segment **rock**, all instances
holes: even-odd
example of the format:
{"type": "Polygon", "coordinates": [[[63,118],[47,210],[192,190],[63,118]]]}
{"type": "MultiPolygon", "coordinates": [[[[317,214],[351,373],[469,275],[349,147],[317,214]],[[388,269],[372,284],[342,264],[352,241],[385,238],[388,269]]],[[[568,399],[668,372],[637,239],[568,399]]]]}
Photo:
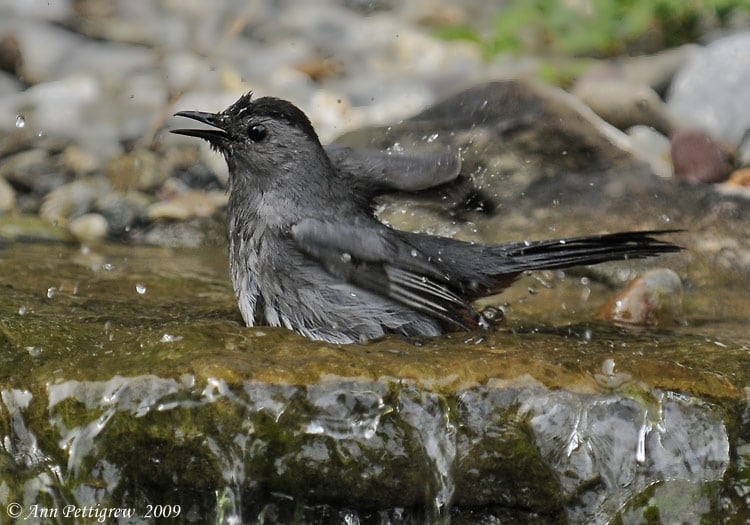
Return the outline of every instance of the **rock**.
{"type": "Polygon", "coordinates": [[[126,233],[135,225],[146,218],[147,214],[147,209],[152,199],[142,193],[134,191],[130,191],[125,193],[117,192],[108,193],[100,197],[95,203],[95,209],[106,218],[109,226],[109,234],[116,236],[120,236],[126,233]]]}
{"type": "Polygon", "coordinates": [[[9,215],[0,215],[0,241],[15,241],[29,243],[72,242],[73,240],[69,232],[58,225],[55,225],[36,216],[26,215],[7,214],[9,215]]]}
{"type": "Polygon", "coordinates": [[[84,44],[85,39],[73,33],[56,26],[20,16],[10,16],[4,19],[0,27],[1,32],[14,38],[17,43],[23,80],[29,83],[43,82],[55,78],[60,70],[61,65],[65,63],[66,57],[71,55],[84,44]]]}
{"type": "Polygon", "coordinates": [[[696,53],[677,74],[671,86],[668,97],[668,104],[672,111],[693,126],[703,130],[716,139],[725,141],[735,147],[740,144],[743,136],[750,127],[750,113],[747,109],[750,105],[750,70],[744,57],[750,56],[750,32],[742,32],[715,41],[696,53]]]}
{"type": "Polygon", "coordinates": [[[740,166],[750,166],[750,128],[744,135],[742,140],[737,149],[738,153],[737,157],[740,166]]]}
{"type": "Polygon", "coordinates": [[[18,80],[22,69],[22,58],[19,46],[18,40],[13,33],[0,37],[0,71],[13,73],[13,77],[3,74],[2,93],[14,93],[20,90],[20,84],[18,80]],[[17,89],[8,89],[9,85],[17,89]]]}
{"type": "Polygon", "coordinates": [[[628,136],[606,123],[576,98],[558,89],[523,80],[510,80],[479,85],[452,96],[400,124],[362,129],[342,136],[338,141],[350,146],[363,148],[416,150],[449,147],[461,150],[464,190],[434,194],[431,198],[387,197],[378,209],[380,217],[398,227],[486,242],[494,242],[527,236],[529,232],[519,233],[533,221],[538,235],[581,234],[581,228],[590,229],[591,214],[614,219],[608,226],[598,222],[597,228],[624,229],[629,220],[633,227],[642,226],[645,215],[635,219],[631,206],[622,206],[615,212],[611,210],[632,199],[642,201],[642,212],[650,201],[654,205],[646,214],[658,225],[664,213],[663,201],[654,197],[653,189],[658,180],[647,163],[651,159],[635,147],[628,136]],[[580,210],[581,222],[573,218],[574,209],[580,210]],[[564,217],[553,218],[564,210],[564,217]]]}
{"type": "Polygon", "coordinates": [[[733,172],[727,181],[727,184],[746,187],[750,187],[750,168],[743,168],[733,172]]]}
{"type": "Polygon", "coordinates": [[[596,112],[602,118],[618,128],[623,129],[637,125],[644,125],[649,126],[666,135],[671,134],[675,124],[669,109],[656,92],[648,86],[620,80],[589,79],[576,84],[573,93],[596,112]]]}
{"type": "Polygon", "coordinates": [[[15,206],[16,202],[15,192],[11,185],[8,183],[4,177],[0,176],[0,214],[5,213],[12,210],[15,206]]]}
{"type": "Polygon", "coordinates": [[[584,73],[578,82],[585,83],[603,81],[623,82],[625,84],[650,87],[658,93],[663,93],[672,81],[673,77],[698,51],[700,46],[689,44],[665,50],[651,55],[628,57],[621,57],[611,60],[599,62],[584,73]]]}
{"type": "Polygon", "coordinates": [[[732,171],[733,165],[733,153],[729,147],[714,140],[704,132],[697,130],[679,130],[671,137],[671,154],[675,177],[707,183],[721,182],[727,179],[732,171]]]}
{"type": "Polygon", "coordinates": [[[66,184],[46,195],[38,214],[47,221],[64,225],[71,219],[85,214],[92,210],[96,200],[109,192],[111,188],[106,180],[99,178],[93,178],[76,181],[66,184]]]}
{"type": "Polygon", "coordinates": [[[673,176],[673,167],[671,163],[671,144],[669,138],[660,133],[653,128],[648,126],[639,125],[631,127],[626,131],[632,142],[634,147],[638,149],[642,157],[647,158],[655,174],[664,177],[673,176]]]}
{"type": "Polygon", "coordinates": [[[68,170],[77,175],[84,175],[89,174],[102,167],[98,158],[90,153],[75,145],[69,145],[62,153],[62,161],[68,170]]]}
{"type": "Polygon", "coordinates": [[[161,164],[159,156],[154,152],[144,149],[139,149],[109,160],[105,168],[105,173],[116,190],[124,191],[134,189],[141,191],[152,191],[160,187],[170,174],[161,164]]]}
{"type": "Polygon", "coordinates": [[[61,0],[53,2],[49,2],[45,0],[25,0],[21,1],[12,1],[6,2],[3,6],[4,14],[9,14],[20,15],[37,19],[52,21],[63,22],[69,17],[73,15],[72,3],[71,0],[61,0]]]}
{"type": "MultiPolygon", "coordinates": [[[[98,508],[121,508],[131,504],[126,488],[137,485],[142,505],[182,504],[188,490],[193,516],[235,515],[238,523],[273,522],[327,523],[344,511],[364,524],[391,515],[394,523],[437,523],[439,518],[463,513],[468,524],[486,513],[485,523],[522,523],[533,509],[532,523],[612,523],[626,504],[631,512],[666,513],[677,507],[708,522],[720,503],[748,485],[741,469],[748,427],[746,385],[750,376],[750,357],[740,344],[711,334],[699,322],[676,331],[653,331],[647,337],[595,323],[554,327],[546,324],[412,341],[395,337],[344,348],[310,341],[279,328],[247,328],[237,321],[235,298],[226,274],[226,258],[213,250],[171,250],[103,245],[87,251],[74,247],[40,245],[7,244],[3,250],[3,292],[0,296],[1,332],[12,361],[0,362],[7,385],[0,390],[0,421],[6,449],[5,499],[30,504],[50,498],[98,508]],[[700,487],[659,506],[648,500],[649,491],[688,483],[700,487]],[[85,483],[98,489],[82,495],[70,488],[85,483]],[[217,503],[217,489],[227,503],[217,503]]],[[[721,514],[729,519],[743,517],[744,507],[721,514]]]]}
{"type": "Polygon", "coordinates": [[[150,206],[147,211],[148,217],[153,220],[166,219],[179,220],[183,220],[194,217],[208,217],[213,215],[220,207],[225,206],[228,200],[228,196],[225,192],[219,191],[203,192],[205,191],[185,191],[168,200],[155,203],[150,206]]]}
{"type": "Polygon", "coordinates": [[[675,272],[669,269],[658,268],[650,270],[636,279],[609,302],[602,312],[605,318],[617,323],[641,326],[671,326],[681,323],[684,318],[682,307],[683,290],[681,280],[675,272]]]}
{"type": "Polygon", "coordinates": [[[78,242],[85,243],[97,242],[106,238],[108,230],[108,224],[105,217],[97,213],[88,213],[77,217],[68,223],[68,229],[78,242]]]}
{"type": "Polygon", "coordinates": [[[174,247],[186,247],[191,248],[225,246],[226,242],[226,222],[223,214],[216,214],[206,217],[195,217],[182,220],[158,220],[142,228],[132,230],[128,236],[131,241],[148,245],[174,247]]]}
{"type": "Polygon", "coordinates": [[[6,179],[26,188],[31,191],[36,191],[40,193],[45,193],[62,184],[65,180],[61,177],[54,177],[52,181],[48,180],[40,180],[43,172],[50,171],[51,157],[48,151],[41,148],[35,148],[10,155],[2,159],[0,163],[0,176],[6,179]]]}

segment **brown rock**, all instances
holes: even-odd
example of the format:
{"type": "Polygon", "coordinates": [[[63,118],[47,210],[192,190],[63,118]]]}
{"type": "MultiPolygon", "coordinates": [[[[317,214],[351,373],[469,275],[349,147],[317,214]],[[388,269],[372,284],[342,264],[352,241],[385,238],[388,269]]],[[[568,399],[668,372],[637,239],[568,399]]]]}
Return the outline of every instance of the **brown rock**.
{"type": "Polygon", "coordinates": [[[675,177],[707,183],[712,183],[725,181],[732,171],[734,156],[733,148],[717,141],[701,130],[681,130],[674,133],[671,139],[671,153],[675,177]]]}
{"type": "Polygon", "coordinates": [[[606,305],[602,313],[604,317],[617,323],[644,326],[667,326],[679,323],[682,318],[682,301],[683,293],[681,280],[675,272],[669,269],[660,268],[647,271],[641,276],[635,279],[606,305]]]}
{"type": "Polygon", "coordinates": [[[114,189],[124,191],[128,190],[151,191],[160,187],[170,174],[161,164],[159,157],[153,152],[142,148],[111,160],[105,168],[105,173],[111,180],[114,189]]]}

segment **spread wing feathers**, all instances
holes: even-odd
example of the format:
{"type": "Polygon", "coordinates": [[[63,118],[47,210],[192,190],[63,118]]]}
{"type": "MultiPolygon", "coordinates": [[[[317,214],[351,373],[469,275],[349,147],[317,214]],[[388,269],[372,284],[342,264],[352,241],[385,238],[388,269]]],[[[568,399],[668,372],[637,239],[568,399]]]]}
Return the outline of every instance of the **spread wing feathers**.
{"type": "Polygon", "coordinates": [[[429,257],[403,240],[396,233],[378,224],[364,224],[360,221],[345,225],[307,219],[294,225],[291,230],[291,236],[296,246],[304,253],[316,259],[329,273],[369,291],[389,298],[433,317],[466,329],[486,326],[486,320],[453,290],[460,283],[454,283],[452,277],[429,257]]]}
{"type": "Polygon", "coordinates": [[[325,147],[326,152],[338,172],[361,182],[362,186],[370,190],[373,194],[392,191],[417,192],[438,186],[456,179],[461,171],[461,160],[457,152],[450,149],[436,152],[423,152],[401,153],[370,150],[354,150],[345,146],[333,144],[325,147]]]}

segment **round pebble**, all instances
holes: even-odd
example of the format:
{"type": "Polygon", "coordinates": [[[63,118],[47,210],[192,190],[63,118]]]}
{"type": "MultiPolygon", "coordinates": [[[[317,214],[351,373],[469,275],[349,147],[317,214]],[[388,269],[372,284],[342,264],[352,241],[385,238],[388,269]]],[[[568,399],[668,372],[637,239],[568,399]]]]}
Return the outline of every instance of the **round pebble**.
{"type": "Polygon", "coordinates": [[[104,180],[100,178],[75,181],[64,185],[46,195],[38,214],[44,219],[56,223],[65,224],[71,219],[87,213],[92,210],[95,200],[111,191],[110,185],[104,180]]]}
{"type": "Polygon", "coordinates": [[[0,177],[0,213],[7,212],[13,209],[15,206],[16,201],[15,192],[10,184],[2,177],[0,177]]]}
{"type": "Polygon", "coordinates": [[[78,242],[85,243],[97,242],[106,238],[108,230],[108,223],[105,217],[97,213],[87,213],[76,218],[71,221],[68,226],[69,231],[78,242]]]}
{"type": "Polygon", "coordinates": [[[660,268],[650,270],[634,280],[608,303],[603,310],[603,316],[611,321],[623,324],[643,326],[668,326],[680,323],[683,317],[682,308],[683,289],[681,280],[673,270],[660,268]]]}
{"type": "Polygon", "coordinates": [[[227,193],[214,191],[207,192],[190,190],[177,195],[173,198],[169,200],[156,203],[152,205],[148,209],[148,215],[150,219],[155,220],[161,219],[184,220],[193,217],[208,217],[214,214],[220,207],[225,205],[228,199],[227,193]]]}
{"type": "Polygon", "coordinates": [[[733,153],[730,147],[713,139],[703,131],[695,130],[680,130],[671,137],[671,155],[675,177],[707,183],[722,182],[728,178],[733,169],[733,153]]]}

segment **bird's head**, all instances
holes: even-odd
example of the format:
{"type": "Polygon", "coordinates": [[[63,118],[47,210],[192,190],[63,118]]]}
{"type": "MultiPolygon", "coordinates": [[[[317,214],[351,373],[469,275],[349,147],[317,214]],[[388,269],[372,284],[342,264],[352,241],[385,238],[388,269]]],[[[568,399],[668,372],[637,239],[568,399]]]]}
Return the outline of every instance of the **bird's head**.
{"type": "Polygon", "coordinates": [[[290,102],[272,97],[264,97],[253,100],[252,93],[247,93],[226,109],[218,113],[194,111],[181,111],[174,115],[192,119],[212,127],[209,128],[173,129],[172,133],[196,137],[206,140],[216,150],[224,154],[232,174],[247,171],[254,174],[273,173],[278,170],[299,171],[299,166],[293,165],[322,158],[323,149],[311,122],[303,112],[290,102]]]}

